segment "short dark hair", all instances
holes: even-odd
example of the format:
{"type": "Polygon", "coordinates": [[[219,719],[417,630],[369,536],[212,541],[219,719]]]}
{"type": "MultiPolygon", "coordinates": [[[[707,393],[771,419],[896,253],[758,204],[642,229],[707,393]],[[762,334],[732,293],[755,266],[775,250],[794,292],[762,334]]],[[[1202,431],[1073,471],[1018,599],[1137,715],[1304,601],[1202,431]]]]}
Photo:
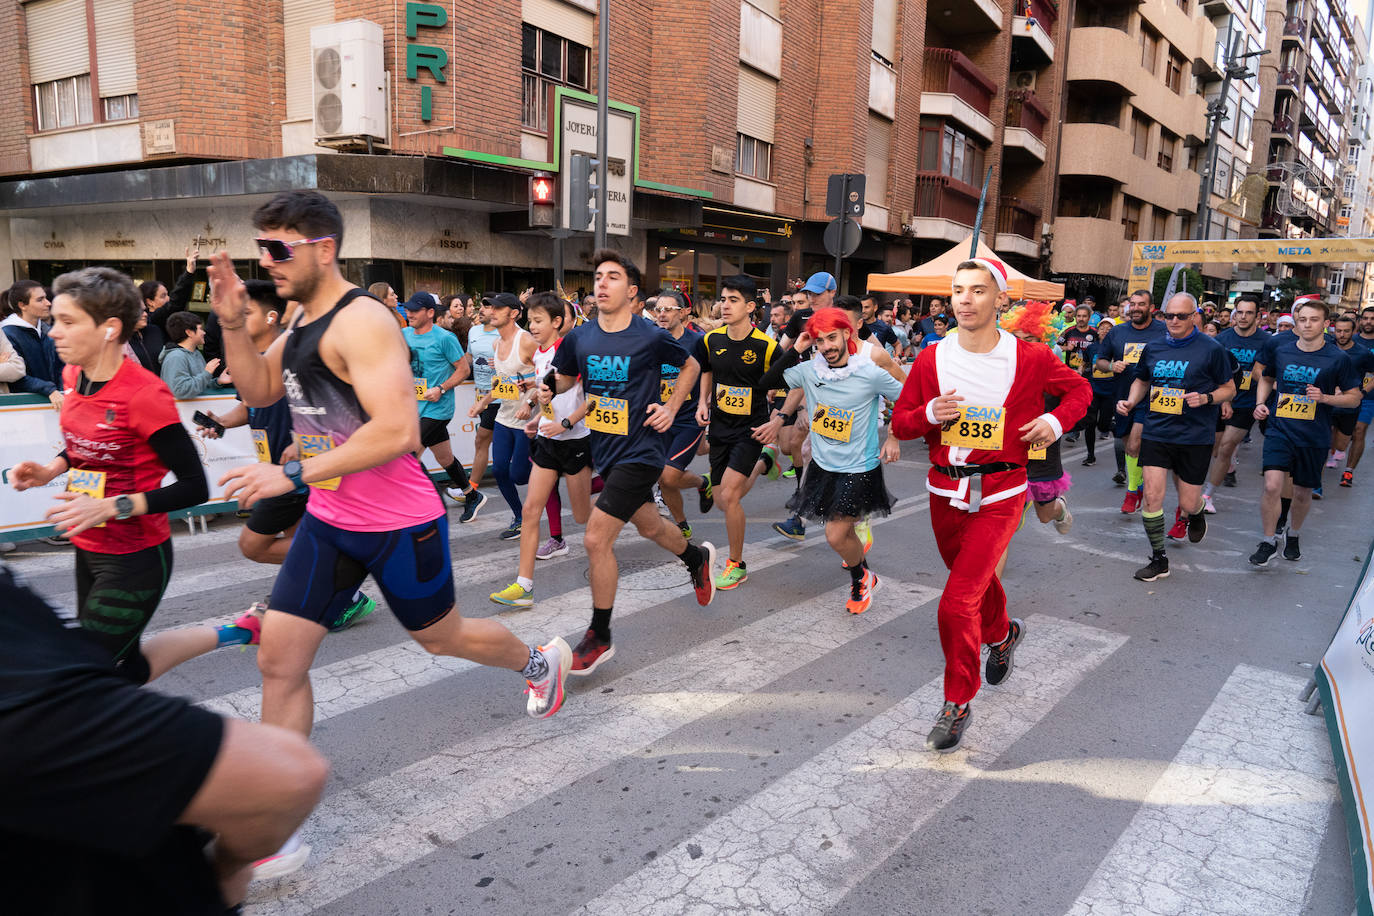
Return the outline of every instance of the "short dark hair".
{"type": "Polygon", "coordinates": [[[1338,324],[1342,322],[1347,322],[1354,326],[1355,324],[1355,320],[1354,316],[1347,314],[1336,317],[1333,323],[1338,324]]]}
{"type": "Polygon", "coordinates": [[[60,275],[54,282],[54,296],[67,295],[98,324],[113,318],[119,319],[122,325],[119,340],[122,344],[130,339],[144,310],[137,290],[129,277],[113,269],[102,267],[90,267],[60,275]]]}
{"type": "Polygon", "coordinates": [[[639,269],[629,257],[614,249],[608,248],[602,248],[594,252],[592,258],[592,265],[594,269],[604,263],[611,262],[620,266],[626,275],[628,283],[638,290],[642,283],[642,275],[639,269]]]}
{"type": "Polygon", "coordinates": [[[1258,313],[1260,306],[1260,301],[1257,296],[1249,294],[1244,294],[1237,297],[1235,301],[1235,305],[1238,305],[1242,302],[1249,302],[1255,306],[1258,313]]]}
{"type": "Polygon", "coordinates": [[[1314,308],[1321,311],[1324,319],[1330,317],[1330,308],[1327,303],[1318,299],[1308,299],[1296,305],[1293,309],[1293,313],[1294,319],[1299,310],[1305,308],[1314,308]]]}
{"type": "Polygon", "coordinates": [[[1136,296],[1144,296],[1147,303],[1153,305],[1153,300],[1152,293],[1148,290],[1142,288],[1134,291],[1126,298],[1132,298],[1136,296]]]}
{"type": "Polygon", "coordinates": [[[254,212],[252,220],[254,228],[260,231],[268,229],[283,229],[298,232],[309,238],[328,236],[335,238],[336,252],[342,248],[344,228],[342,217],[336,205],[321,193],[311,190],[290,190],[280,192],[254,212]]]}
{"type": "Polygon", "coordinates": [[[949,316],[941,314],[943,315],[937,315],[932,317],[932,323],[944,323],[947,327],[950,322],[949,316]]]}
{"type": "Polygon", "coordinates": [[[552,291],[532,293],[525,302],[526,314],[536,310],[544,312],[551,321],[555,318],[561,318],[563,322],[562,328],[566,329],[570,321],[566,304],[552,291]]]}
{"type": "Polygon", "coordinates": [[[844,311],[856,313],[862,313],[863,308],[861,300],[854,295],[842,295],[836,296],[834,300],[834,307],[838,308],[844,311]]]}
{"type": "Polygon", "coordinates": [[[180,311],[169,316],[166,323],[166,332],[169,342],[175,344],[180,344],[192,333],[200,327],[203,322],[199,316],[189,311],[180,311]]]}
{"type": "Polygon", "coordinates": [[[672,298],[679,308],[690,310],[690,306],[685,297],[680,291],[671,288],[658,291],[657,299],[668,298],[672,298]]]}
{"type": "Polygon", "coordinates": [[[721,291],[732,290],[739,293],[746,302],[756,302],[758,298],[757,286],[753,279],[743,274],[738,274],[723,279],[721,283],[721,291]]]}
{"type": "Polygon", "coordinates": [[[243,282],[249,299],[261,307],[264,312],[275,311],[280,315],[284,315],[286,308],[286,302],[277,294],[274,282],[258,279],[250,279],[243,282]]]}
{"type": "Polygon", "coordinates": [[[880,306],[883,304],[881,299],[878,294],[870,291],[865,293],[861,298],[861,301],[872,301],[880,306]]]}
{"type": "Polygon", "coordinates": [[[138,285],[138,289],[141,299],[145,302],[155,299],[160,289],[164,288],[164,284],[157,280],[145,280],[138,285]]]}
{"type": "Polygon", "coordinates": [[[0,296],[0,318],[12,314],[19,315],[21,305],[27,304],[31,297],[33,289],[41,289],[42,285],[34,280],[24,279],[17,281],[0,296]]]}

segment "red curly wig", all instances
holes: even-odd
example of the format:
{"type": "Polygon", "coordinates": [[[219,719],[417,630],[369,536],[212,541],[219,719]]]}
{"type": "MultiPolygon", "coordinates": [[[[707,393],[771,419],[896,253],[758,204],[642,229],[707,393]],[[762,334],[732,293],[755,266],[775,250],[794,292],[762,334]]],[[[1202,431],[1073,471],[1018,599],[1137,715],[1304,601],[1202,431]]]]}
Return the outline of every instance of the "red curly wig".
{"type": "Polygon", "coordinates": [[[833,307],[826,307],[816,311],[808,321],[805,330],[808,335],[815,340],[826,334],[842,329],[849,332],[848,347],[848,353],[852,355],[857,352],[857,333],[847,314],[839,308],[833,307]]]}

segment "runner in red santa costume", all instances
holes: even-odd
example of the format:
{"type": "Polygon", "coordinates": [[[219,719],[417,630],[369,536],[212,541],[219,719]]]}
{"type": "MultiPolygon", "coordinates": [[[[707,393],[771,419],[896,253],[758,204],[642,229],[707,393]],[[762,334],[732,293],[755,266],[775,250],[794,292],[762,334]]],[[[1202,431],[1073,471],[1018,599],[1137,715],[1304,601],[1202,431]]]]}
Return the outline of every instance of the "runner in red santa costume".
{"type": "Polygon", "coordinates": [[[997,313],[1007,300],[1006,269],[999,261],[980,258],[959,263],[953,279],[951,303],[959,331],[920,352],[893,411],[892,432],[900,439],[925,438],[933,467],[927,476],[933,533],[949,574],[938,608],[939,634],[946,661],[943,707],[927,739],[927,748],[944,753],[958,748],[971,717],[970,702],[979,689],[979,653],[983,643],[990,647],[984,678],[989,685],[1002,684],[1012,670],[1013,652],[1026,631],[1022,622],[1008,618],[1005,593],[994,569],[1016,529],[1025,502],[1027,448],[1048,446],[1082,418],[1092,397],[1090,385],[1045,347],[1021,340],[997,327],[997,313]],[[1059,407],[1043,413],[1046,393],[1059,397],[1059,407]]]}

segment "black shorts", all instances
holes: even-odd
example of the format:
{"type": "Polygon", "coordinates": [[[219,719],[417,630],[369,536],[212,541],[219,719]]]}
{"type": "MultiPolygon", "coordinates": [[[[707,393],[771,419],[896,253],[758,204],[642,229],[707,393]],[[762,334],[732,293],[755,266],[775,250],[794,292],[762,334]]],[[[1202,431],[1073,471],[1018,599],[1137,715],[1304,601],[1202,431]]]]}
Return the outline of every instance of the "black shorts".
{"type": "Polygon", "coordinates": [[[1177,444],[1142,438],[1138,460],[1142,467],[1161,467],[1171,470],[1184,483],[1199,486],[1205,484],[1210,464],[1213,444],[1177,444]]]}
{"type": "Polygon", "coordinates": [[[752,438],[748,429],[741,431],[713,432],[710,444],[709,460],[712,485],[719,486],[723,480],[726,471],[731,468],[747,477],[751,474],[763,448],[763,444],[752,438]]]}
{"type": "Polygon", "coordinates": [[[1327,457],[1327,448],[1295,445],[1276,428],[1274,433],[1265,437],[1262,453],[1262,470],[1280,470],[1289,473],[1295,486],[1313,489],[1320,489],[1323,468],[1327,457]]]}
{"type": "Polygon", "coordinates": [[[455,599],[446,516],[394,531],[352,531],[329,525],[307,512],[300,523],[273,587],[268,607],[332,628],[352,603],[356,590],[370,573],[392,612],[407,630],[420,631],[443,619],[454,607],[455,599]]]}
{"type": "Polygon", "coordinates": [[[557,473],[564,476],[573,476],[591,467],[590,445],[590,436],[564,440],[553,439],[538,435],[531,444],[530,457],[534,465],[557,473]]]}
{"type": "Polygon", "coordinates": [[[673,426],[664,434],[667,447],[665,465],[680,470],[685,470],[696,456],[699,443],[706,431],[704,427],[697,426],[694,420],[691,425],[673,426]]]}
{"type": "Polygon", "coordinates": [[[494,400],[490,405],[479,413],[479,428],[490,431],[494,430],[496,423],[496,417],[500,407],[500,402],[494,400]]]}
{"type": "Polygon", "coordinates": [[[137,685],[146,683],[151,672],[146,659],[140,651],[141,636],[165,592],[173,567],[173,551],[170,538],[161,544],[128,554],[103,554],[76,548],[77,616],[84,634],[103,647],[114,661],[117,671],[137,685]]]}
{"type": "Polygon", "coordinates": [[[448,441],[450,437],[448,426],[451,419],[442,419],[421,417],[419,421],[420,438],[421,448],[431,448],[435,445],[448,441]]]}
{"type": "Polygon", "coordinates": [[[263,499],[253,505],[246,523],[247,528],[257,534],[265,536],[273,536],[287,531],[299,522],[304,514],[308,500],[308,494],[290,493],[263,499]]]}
{"type": "Polygon", "coordinates": [[[1353,436],[1359,415],[1358,410],[1353,410],[1349,412],[1339,412],[1333,411],[1331,415],[1333,429],[1348,437],[1353,436]]]}
{"type": "Polygon", "coordinates": [[[1235,427],[1249,432],[1255,422],[1253,407],[1241,409],[1233,408],[1231,417],[1222,421],[1218,413],[1219,419],[1218,432],[1227,427],[1235,427]]]}
{"type": "Polygon", "coordinates": [[[662,467],[637,463],[615,465],[603,474],[603,487],[596,501],[596,508],[624,522],[628,522],[638,510],[647,503],[653,503],[653,488],[662,474],[662,467]]]}

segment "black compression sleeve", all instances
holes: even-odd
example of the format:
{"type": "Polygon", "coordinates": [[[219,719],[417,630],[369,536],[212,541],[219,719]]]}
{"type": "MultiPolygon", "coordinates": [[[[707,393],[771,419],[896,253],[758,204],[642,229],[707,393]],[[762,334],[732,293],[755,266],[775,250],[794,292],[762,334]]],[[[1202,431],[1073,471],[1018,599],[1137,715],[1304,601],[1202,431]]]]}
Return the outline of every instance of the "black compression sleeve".
{"type": "Polygon", "coordinates": [[[148,492],[146,496],[148,514],[165,513],[198,505],[208,499],[208,487],[203,466],[187,431],[179,422],[156,431],[149,439],[149,443],[161,462],[176,476],[174,482],[159,489],[148,492]]]}
{"type": "Polygon", "coordinates": [[[796,365],[799,361],[800,357],[796,350],[790,347],[775,360],[759,381],[757,387],[771,390],[786,387],[783,375],[786,369],[796,365]]]}

